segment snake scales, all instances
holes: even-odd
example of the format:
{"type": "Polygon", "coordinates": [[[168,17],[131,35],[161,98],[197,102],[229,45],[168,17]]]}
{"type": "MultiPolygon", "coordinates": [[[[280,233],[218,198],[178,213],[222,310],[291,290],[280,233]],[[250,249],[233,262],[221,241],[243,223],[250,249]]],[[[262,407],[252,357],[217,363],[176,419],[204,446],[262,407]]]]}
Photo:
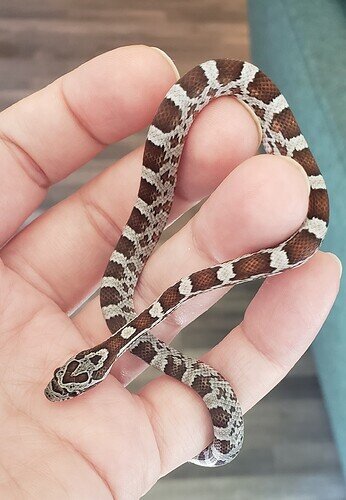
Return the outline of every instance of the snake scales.
{"type": "Polygon", "coordinates": [[[105,379],[116,359],[128,350],[159,370],[179,380],[196,391],[208,407],[213,425],[214,441],[192,461],[205,466],[223,465],[234,459],[242,445],[244,431],[241,408],[229,383],[216,371],[200,361],[188,358],[152,335],[149,331],[180,305],[192,297],[206,291],[274,275],[303,263],[315,253],[326,233],[328,222],[328,197],[324,180],[293,115],[285,99],[273,82],[256,67],[248,62],[224,59],[208,61],[194,68],[173,85],[162,102],[149,129],[145,147],[140,186],[137,200],[116,247],[110,258],[101,283],[100,299],[103,315],[112,335],[99,345],[79,353],[54,371],[54,376],[44,391],[50,401],[61,401],[76,396],[105,379]],[[186,137],[196,115],[213,99],[227,94],[249,105],[261,123],[263,147],[267,153],[291,157],[303,167],[309,179],[310,189],[308,213],[303,224],[290,238],[273,248],[269,248],[196,272],[182,279],[168,289],[152,304],[140,314],[134,313],[133,296],[138,278],[149,256],[152,252],[165,226],[172,203],[179,162],[186,137]]]}

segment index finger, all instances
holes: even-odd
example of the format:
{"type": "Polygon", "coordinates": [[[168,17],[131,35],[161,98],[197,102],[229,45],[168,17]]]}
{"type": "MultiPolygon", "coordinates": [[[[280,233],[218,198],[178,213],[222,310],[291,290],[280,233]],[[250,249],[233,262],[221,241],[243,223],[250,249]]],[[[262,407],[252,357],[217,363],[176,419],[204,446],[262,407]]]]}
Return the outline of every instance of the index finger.
{"type": "Polygon", "coordinates": [[[1,213],[5,213],[0,230],[0,247],[42,201],[50,185],[61,180],[88,161],[108,145],[136,132],[149,123],[165,93],[179,75],[172,61],[158,49],[144,46],[132,46],[119,48],[95,58],[60,78],[45,88],[15,104],[0,114],[0,207],[1,213]]]}

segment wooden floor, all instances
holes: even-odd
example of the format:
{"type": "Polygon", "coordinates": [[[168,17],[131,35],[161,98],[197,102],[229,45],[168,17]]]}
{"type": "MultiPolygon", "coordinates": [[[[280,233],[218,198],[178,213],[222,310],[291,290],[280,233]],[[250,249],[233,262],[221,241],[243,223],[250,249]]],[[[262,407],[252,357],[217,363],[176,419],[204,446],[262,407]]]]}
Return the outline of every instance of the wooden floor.
{"type": "MultiPolygon", "coordinates": [[[[32,0],[0,0],[0,107],[4,108],[88,59],[120,45],[142,43],[161,47],[171,55],[182,73],[201,61],[214,57],[249,58],[249,47],[245,0],[172,0],[165,2],[157,0],[32,0]]],[[[307,354],[284,381],[246,416],[246,439],[243,451],[235,463],[228,467],[208,470],[186,464],[158,483],[145,498],[149,500],[168,499],[274,499],[317,500],[346,499],[345,487],[342,478],[311,355],[307,354]]],[[[238,323],[256,287],[252,285],[237,288],[202,318],[186,329],[175,345],[196,357],[216,343],[230,328],[238,323]]],[[[43,205],[42,210],[57,202],[143,140],[143,133],[109,148],[84,168],[52,189],[43,205]]],[[[133,391],[152,375],[149,370],[132,387],[133,391]]]]}

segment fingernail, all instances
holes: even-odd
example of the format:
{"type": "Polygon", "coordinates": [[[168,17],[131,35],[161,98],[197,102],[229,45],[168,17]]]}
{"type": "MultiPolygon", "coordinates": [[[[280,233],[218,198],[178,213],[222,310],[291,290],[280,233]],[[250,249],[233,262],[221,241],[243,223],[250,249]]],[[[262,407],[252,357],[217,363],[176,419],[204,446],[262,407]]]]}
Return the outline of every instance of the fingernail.
{"type": "Polygon", "coordinates": [[[308,177],[306,172],[304,169],[297,161],[290,157],[282,155],[281,158],[283,158],[298,170],[304,177],[305,182],[308,195],[310,192],[310,185],[308,177]]]}
{"type": "Polygon", "coordinates": [[[241,100],[237,101],[245,108],[252,118],[256,125],[257,129],[258,140],[257,149],[258,149],[262,142],[262,136],[263,136],[261,124],[259,119],[253,110],[248,104],[241,100]]]}
{"type": "Polygon", "coordinates": [[[331,258],[332,257],[337,263],[339,268],[339,274],[340,276],[339,275],[340,279],[342,275],[342,271],[343,269],[342,264],[339,258],[334,254],[330,252],[327,252],[331,258]]]}
{"type": "Polygon", "coordinates": [[[178,70],[175,64],[168,54],[161,49],[152,46],[151,48],[152,48],[156,50],[161,53],[161,54],[166,60],[170,65],[173,70],[176,77],[178,80],[180,77],[180,75],[178,70]]]}

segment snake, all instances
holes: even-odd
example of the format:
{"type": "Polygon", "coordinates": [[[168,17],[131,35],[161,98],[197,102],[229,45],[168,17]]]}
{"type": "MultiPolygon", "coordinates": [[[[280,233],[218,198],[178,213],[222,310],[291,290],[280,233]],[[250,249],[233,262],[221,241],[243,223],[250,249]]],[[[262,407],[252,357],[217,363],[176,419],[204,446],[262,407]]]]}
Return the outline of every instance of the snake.
{"type": "Polygon", "coordinates": [[[171,87],[159,107],[148,132],[145,144],[138,196],[132,211],[106,267],[100,286],[100,303],[104,319],[111,334],[108,339],[71,357],[64,365],[56,369],[45,390],[45,396],[51,401],[63,401],[79,395],[103,381],[109,373],[115,361],[125,352],[129,351],[157,369],[194,390],[202,399],[209,411],[214,433],[213,441],[191,461],[197,465],[213,467],[228,464],[239,454],[244,438],[244,421],[241,407],[230,383],[216,370],[199,360],[188,357],[154,336],[150,331],[182,304],[194,297],[205,292],[279,274],[288,269],[297,267],[311,258],[318,249],[327,231],[329,215],[328,195],[324,179],[293,114],[286,100],[272,80],[251,62],[229,59],[216,59],[202,63],[188,72],[171,87]],[[262,145],[265,153],[290,158],[304,169],[309,182],[309,199],[306,217],[300,227],[287,239],[274,247],[267,248],[226,261],[183,277],[167,289],[150,305],[140,313],[135,312],[133,298],[137,282],[166,225],[174,197],[179,163],[187,135],[197,115],[212,101],[220,96],[231,96],[241,102],[254,113],[262,131],[262,145]]]}

